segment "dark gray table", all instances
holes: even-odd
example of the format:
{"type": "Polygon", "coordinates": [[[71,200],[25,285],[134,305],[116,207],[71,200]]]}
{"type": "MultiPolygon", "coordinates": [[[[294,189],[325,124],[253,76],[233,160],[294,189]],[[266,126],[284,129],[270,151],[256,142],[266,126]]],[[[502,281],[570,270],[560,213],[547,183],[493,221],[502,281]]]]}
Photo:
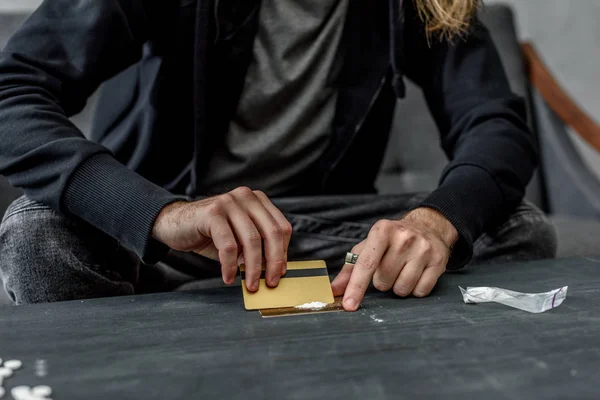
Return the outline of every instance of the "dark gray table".
{"type": "Polygon", "coordinates": [[[245,312],[239,287],[15,307],[0,309],[0,357],[23,359],[24,368],[4,383],[7,389],[19,384],[48,384],[54,388],[54,399],[98,399],[315,398],[414,399],[418,398],[471,399],[550,399],[600,398],[600,257],[493,266],[477,266],[460,273],[446,275],[430,298],[404,300],[371,291],[361,311],[264,319],[256,312],[245,312]],[[568,297],[559,308],[536,315],[495,304],[467,305],[463,303],[457,286],[498,286],[520,291],[539,292],[569,285],[568,297]],[[36,378],[33,365],[38,358],[48,362],[48,377],[36,378]]]}

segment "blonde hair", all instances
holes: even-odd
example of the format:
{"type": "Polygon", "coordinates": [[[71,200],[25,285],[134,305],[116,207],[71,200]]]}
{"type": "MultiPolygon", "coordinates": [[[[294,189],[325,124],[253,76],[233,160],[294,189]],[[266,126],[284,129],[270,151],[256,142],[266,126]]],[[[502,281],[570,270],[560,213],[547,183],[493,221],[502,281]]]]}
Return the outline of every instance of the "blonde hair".
{"type": "Polygon", "coordinates": [[[480,4],[481,0],[413,0],[419,16],[425,25],[426,31],[428,38],[435,37],[441,40],[450,40],[457,36],[461,36],[466,33],[475,14],[480,4]]]}

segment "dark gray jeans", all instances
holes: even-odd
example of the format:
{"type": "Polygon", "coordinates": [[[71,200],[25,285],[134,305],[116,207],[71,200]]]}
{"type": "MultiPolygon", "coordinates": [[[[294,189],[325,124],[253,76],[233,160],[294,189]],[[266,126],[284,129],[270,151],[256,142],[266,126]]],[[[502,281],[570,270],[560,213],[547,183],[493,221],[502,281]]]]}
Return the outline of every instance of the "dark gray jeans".
{"type": "MultiPolygon", "coordinates": [[[[42,204],[20,197],[9,207],[0,226],[0,277],[9,296],[17,304],[57,301],[173,290],[192,281],[220,276],[218,263],[190,253],[171,252],[164,261],[154,266],[141,265],[138,259],[111,238],[87,224],[64,217],[42,204]]],[[[382,218],[398,218],[426,195],[386,196],[368,195],[279,199],[273,201],[287,216],[293,227],[293,235],[289,250],[289,260],[325,259],[332,272],[341,267],[345,253],[366,237],[373,223],[382,218]]],[[[555,257],[556,235],[554,228],[540,210],[524,202],[507,221],[482,235],[474,245],[474,261],[496,263],[513,260],[529,260],[555,257]]]]}

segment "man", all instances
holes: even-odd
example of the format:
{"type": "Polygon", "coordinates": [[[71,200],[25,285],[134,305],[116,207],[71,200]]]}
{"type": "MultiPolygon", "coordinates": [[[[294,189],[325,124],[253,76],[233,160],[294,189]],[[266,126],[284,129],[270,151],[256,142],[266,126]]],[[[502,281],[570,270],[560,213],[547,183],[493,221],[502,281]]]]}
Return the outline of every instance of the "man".
{"type": "Polygon", "coordinates": [[[166,264],[196,276],[219,272],[227,285],[233,283],[239,263],[246,263],[248,290],[257,290],[263,258],[267,284],[275,287],[285,271],[287,259],[325,259],[337,267],[348,250],[360,255],[355,266],[347,263],[332,283],[335,295],[344,294],[344,308],[356,311],[371,281],[381,291],[393,290],[398,296],[427,296],[446,269],[462,268],[468,261],[549,258],[555,253],[555,233],[540,211],[521,201],[537,161],[533,138],[526,126],[523,100],[511,93],[497,53],[486,29],[474,16],[477,0],[427,0],[376,2],[368,0],[209,0],[170,2],[143,0],[47,0],[14,36],[0,57],[0,172],[26,193],[8,209],[0,230],[1,275],[8,293],[17,304],[136,293],[172,288],[160,273],[166,264]],[[443,147],[451,160],[434,192],[424,195],[376,196],[373,185],[386,144],[396,98],[404,96],[403,75],[417,82],[423,89],[440,130],[443,147]],[[106,81],[89,141],[66,119],[79,111],[98,86],[106,81]]]}

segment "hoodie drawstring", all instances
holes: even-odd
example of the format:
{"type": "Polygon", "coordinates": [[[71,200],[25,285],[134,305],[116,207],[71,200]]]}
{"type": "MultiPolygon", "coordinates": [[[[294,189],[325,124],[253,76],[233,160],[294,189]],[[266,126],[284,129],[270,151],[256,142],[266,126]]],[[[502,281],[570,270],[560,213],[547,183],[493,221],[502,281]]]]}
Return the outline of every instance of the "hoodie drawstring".
{"type": "Polygon", "coordinates": [[[398,46],[397,39],[403,4],[403,0],[389,0],[389,31],[390,61],[393,75],[392,80],[392,85],[396,95],[399,98],[405,98],[405,87],[402,78],[402,73],[397,62],[397,54],[402,51],[398,46]]]}
{"type": "Polygon", "coordinates": [[[202,145],[200,138],[205,128],[206,111],[206,97],[207,55],[209,47],[208,40],[208,33],[210,9],[210,1],[206,0],[198,0],[197,5],[195,27],[194,50],[193,97],[194,107],[193,111],[194,119],[194,144],[193,159],[191,165],[190,184],[186,194],[191,197],[197,196],[198,186],[197,188],[198,179],[199,155],[202,145]]]}

